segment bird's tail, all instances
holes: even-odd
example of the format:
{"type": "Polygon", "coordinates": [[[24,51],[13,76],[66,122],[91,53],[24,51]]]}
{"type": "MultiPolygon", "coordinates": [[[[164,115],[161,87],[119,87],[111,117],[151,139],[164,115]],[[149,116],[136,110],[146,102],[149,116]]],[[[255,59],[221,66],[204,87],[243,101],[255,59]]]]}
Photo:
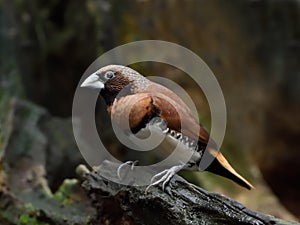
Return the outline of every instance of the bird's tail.
{"type": "Polygon", "coordinates": [[[214,157],[214,160],[212,162],[205,170],[216,174],[227,178],[246,188],[250,190],[255,188],[253,187],[254,186],[239,174],[235,171],[229,163],[221,153],[213,149],[208,149],[209,153],[214,157]]]}

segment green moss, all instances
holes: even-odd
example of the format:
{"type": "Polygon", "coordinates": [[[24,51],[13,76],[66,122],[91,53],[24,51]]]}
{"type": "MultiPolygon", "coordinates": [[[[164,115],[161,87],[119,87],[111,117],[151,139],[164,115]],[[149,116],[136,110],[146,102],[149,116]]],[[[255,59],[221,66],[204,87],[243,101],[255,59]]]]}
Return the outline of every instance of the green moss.
{"type": "Polygon", "coordinates": [[[90,224],[90,216],[87,216],[85,220],[84,225],[86,225],[90,224]]]}
{"type": "Polygon", "coordinates": [[[50,224],[39,221],[36,215],[38,215],[38,212],[31,203],[28,203],[23,206],[24,211],[23,212],[19,217],[17,225],[48,225],[50,224]]]}
{"type": "Polygon", "coordinates": [[[77,187],[78,180],[74,179],[65,179],[63,183],[59,188],[55,194],[54,193],[54,198],[64,204],[68,204],[70,200],[70,196],[71,194],[74,190],[75,186],[77,187]]]}
{"type": "Polygon", "coordinates": [[[32,216],[28,215],[30,214],[23,213],[25,214],[21,214],[21,216],[20,216],[18,221],[18,225],[50,225],[47,223],[39,222],[36,217],[32,216]]]}
{"type": "Polygon", "coordinates": [[[35,210],[34,205],[33,207],[32,203],[28,203],[24,205],[24,207],[25,209],[30,211],[31,212],[35,210]]]}

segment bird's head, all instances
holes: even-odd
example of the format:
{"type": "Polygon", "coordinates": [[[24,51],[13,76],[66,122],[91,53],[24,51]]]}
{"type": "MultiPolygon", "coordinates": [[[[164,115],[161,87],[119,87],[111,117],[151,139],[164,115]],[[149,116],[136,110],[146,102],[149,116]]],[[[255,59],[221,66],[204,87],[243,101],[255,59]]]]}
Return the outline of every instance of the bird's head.
{"type": "Polygon", "coordinates": [[[145,84],[148,80],[134,70],[128,67],[119,65],[111,65],[103,67],[94,73],[87,77],[81,85],[81,87],[85,87],[100,90],[100,93],[108,105],[110,105],[118,95],[122,91],[123,91],[122,95],[126,94],[135,93],[140,86],[144,86],[140,84],[145,84]]]}

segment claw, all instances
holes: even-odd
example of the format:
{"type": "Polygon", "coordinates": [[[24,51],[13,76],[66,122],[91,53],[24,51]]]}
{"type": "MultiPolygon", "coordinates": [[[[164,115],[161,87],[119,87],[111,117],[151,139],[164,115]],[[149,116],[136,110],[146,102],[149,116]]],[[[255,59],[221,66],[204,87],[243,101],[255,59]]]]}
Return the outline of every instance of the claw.
{"type": "Polygon", "coordinates": [[[121,170],[124,166],[129,165],[131,165],[131,170],[133,170],[134,166],[136,166],[138,162],[137,160],[135,161],[128,161],[123,163],[118,167],[117,172],[118,177],[121,181],[122,177],[121,179],[121,170]]]}
{"type": "Polygon", "coordinates": [[[131,170],[133,170],[136,165],[138,164],[138,160],[134,160],[136,161],[133,161],[131,166],[131,170]]]}
{"type": "Polygon", "coordinates": [[[154,183],[154,180],[159,177],[162,176],[164,176],[162,175],[168,171],[167,169],[157,174],[152,177],[150,182],[151,184],[154,183]]]}
{"type": "Polygon", "coordinates": [[[155,186],[161,183],[162,183],[162,189],[164,192],[165,188],[174,175],[179,171],[189,166],[189,164],[182,164],[180,165],[174,166],[169,169],[164,170],[161,172],[155,175],[151,178],[150,185],[145,189],[145,193],[147,193],[149,189],[153,186],[155,186]],[[160,176],[161,178],[154,182],[157,178],[159,178],[160,176]]]}

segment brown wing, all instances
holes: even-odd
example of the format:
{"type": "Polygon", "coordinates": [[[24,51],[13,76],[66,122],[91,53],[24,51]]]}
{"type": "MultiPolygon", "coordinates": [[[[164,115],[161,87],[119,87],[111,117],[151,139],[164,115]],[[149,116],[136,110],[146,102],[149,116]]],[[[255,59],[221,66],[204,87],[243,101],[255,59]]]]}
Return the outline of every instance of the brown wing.
{"type": "Polygon", "coordinates": [[[144,91],[145,92],[152,96],[154,106],[159,109],[159,116],[163,118],[167,123],[169,128],[181,132],[189,137],[200,141],[206,144],[208,142],[209,136],[207,132],[196,120],[187,106],[175,93],[163,86],[155,83],[153,83],[146,88],[144,91]]]}
{"type": "Polygon", "coordinates": [[[209,136],[207,132],[198,124],[188,108],[177,95],[160,85],[154,84],[155,88],[151,85],[150,89],[144,90],[150,92],[138,93],[132,95],[128,95],[114,101],[113,105],[109,109],[113,121],[121,128],[128,129],[128,123],[131,130],[135,132],[144,127],[149,120],[154,117],[160,117],[166,121],[168,127],[173,130],[180,132],[189,137],[195,140],[198,140],[204,143],[207,143],[209,136]],[[150,90],[153,88],[157,89],[154,91],[150,90]]]}
{"type": "Polygon", "coordinates": [[[112,121],[117,124],[120,128],[125,129],[129,128],[135,133],[141,128],[145,126],[149,119],[155,114],[154,110],[153,101],[150,95],[146,93],[137,93],[139,94],[129,95],[125,96],[119,99],[115,99],[112,105],[108,111],[110,112],[112,121]]]}

